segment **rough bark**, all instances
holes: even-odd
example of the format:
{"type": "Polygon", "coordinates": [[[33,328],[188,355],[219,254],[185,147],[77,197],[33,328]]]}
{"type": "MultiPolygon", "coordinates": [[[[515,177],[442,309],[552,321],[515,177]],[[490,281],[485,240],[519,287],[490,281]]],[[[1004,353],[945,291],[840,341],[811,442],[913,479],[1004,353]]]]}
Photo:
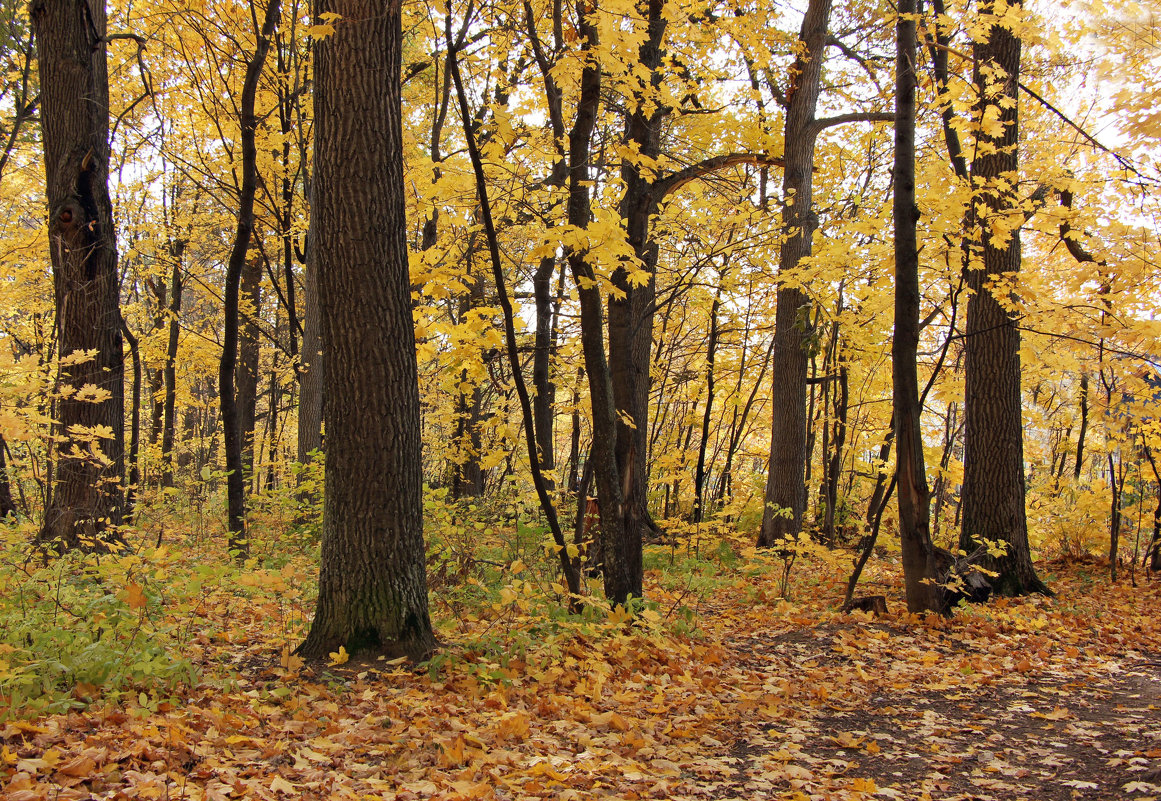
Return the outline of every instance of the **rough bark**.
{"type": "MultiPolygon", "coordinates": [[[[806,469],[806,394],[810,327],[808,297],[800,287],[782,284],[777,291],[772,376],[772,436],[764,513],[758,545],[768,547],[799,536],[807,499],[804,477],[806,469]]],[[[814,146],[817,135],[813,125],[821,81],[822,59],[827,42],[831,0],[810,0],[799,36],[799,55],[792,70],[786,110],[782,224],[785,235],[779,258],[779,273],[784,276],[812,253],[812,237],[818,221],[812,209],[814,146]]]]}
{"type": "Polygon", "coordinates": [[[418,378],[410,297],[403,175],[400,74],[402,45],[400,5],[392,0],[317,0],[313,14],[338,13],[334,34],[316,43],[315,128],[315,170],[312,189],[312,247],[318,271],[323,344],[327,359],[325,410],[327,434],[323,536],[318,601],[310,632],[298,651],[308,658],[323,658],[343,645],[349,653],[368,651],[423,659],[436,647],[428,612],[422,525],[422,480],[418,378]]]}
{"type": "MultiPolygon", "coordinates": [[[[1006,26],[992,25],[985,40],[974,44],[974,81],[978,93],[977,118],[990,106],[997,106],[1003,130],[996,138],[981,132],[970,170],[978,196],[972,221],[978,254],[968,270],[967,282],[972,291],[967,308],[965,352],[965,450],[960,549],[972,554],[985,539],[1007,545],[1004,556],[983,558],[980,565],[999,574],[992,582],[996,594],[1051,593],[1037,576],[1030,555],[1026,518],[1019,335],[1015,317],[998,295],[1006,291],[992,283],[1020,270],[1021,250],[1019,227],[998,235],[992,229],[992,222],[1003,222],[1017,206],[1014,187],[1018,185],[1018,110],[1017,95],[1021,42],[1006,26]]],[[[980,11],[992,13],[992,5],[984,4],[980,11]]]]}
{"type": "Polygon", "coordinates": [[[96,351],[94,359],[61,367],[56,433],[56,473],[39,538],[42,543],[57,548],[98,547],[116,537],[114,528],[122,522],[124,465],[124,369],[115,232],[107,183],[109,164],[109,125],[105,3],[74,0],[35,0],[30,9],[37,45],[41,92],[41,122],[49,218],[49,236],[60,355],[65,359],[87,350],[96,351]],[[68,432],[78,426],[103,432],[90,442],[70,441],[68,432]],[[81,399],[72,394],[89,384],[108,394],[100,401],[81,399]]]}

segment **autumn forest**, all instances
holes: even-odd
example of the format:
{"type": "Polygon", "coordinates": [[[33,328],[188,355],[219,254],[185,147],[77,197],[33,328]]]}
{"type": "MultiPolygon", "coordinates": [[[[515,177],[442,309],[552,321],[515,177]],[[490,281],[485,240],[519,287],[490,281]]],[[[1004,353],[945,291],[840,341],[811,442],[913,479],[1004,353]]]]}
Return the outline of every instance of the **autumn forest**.
{"type": "Polygon", "coordinates": [[[1161,700],[1160,346],[1161,22],[1149,2],[614,0],[397,3],[378,0],[0,0],[0,244],[0,785],[6,798],[1146,798],[1161,794],[1161,731],[1149,714],[1161,700]]]}

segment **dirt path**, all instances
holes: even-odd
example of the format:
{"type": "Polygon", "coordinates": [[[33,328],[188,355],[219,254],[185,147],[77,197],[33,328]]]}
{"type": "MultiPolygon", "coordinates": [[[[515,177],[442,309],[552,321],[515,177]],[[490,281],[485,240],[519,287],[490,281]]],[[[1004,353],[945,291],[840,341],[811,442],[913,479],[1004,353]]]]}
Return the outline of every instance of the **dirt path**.
{"type": "MultiPolygon", "coordinates": [[[[804,714],[793,720],[739,719],[740,734],[730,743],[737,771],[733,781],[721,785],[719,798],[794,797],[849,797],[857,793],[886,798],[979,801],[1154,798],[1161,795],[1161,662],[1152,654],[1130,654],[1122,661],[1106,661],[1091,673],[1068,669],[1035,669],[1013,654],[1016,669],[1009,677],[974,679],[971,671],[942,672],[938,667],[952,660],[970,666],[975,648],[948,640],[919,661],[929,663],[934,681],[910,687],[889,678],[899,661],[852,657],[849,643],[862,641],[862,625],[812,628],[777,637],[754,636],[733,641],[749,668],[770,675],[814,676],[874,670],[882,674],[846,696],[816,707],[798,707],[804,714]],[[834,796],[836,782],[848,787],[834,796]]],[[[875,626],[887,639],[906,649],[914,639],[912,632],[890,626],[875,626]]]]}

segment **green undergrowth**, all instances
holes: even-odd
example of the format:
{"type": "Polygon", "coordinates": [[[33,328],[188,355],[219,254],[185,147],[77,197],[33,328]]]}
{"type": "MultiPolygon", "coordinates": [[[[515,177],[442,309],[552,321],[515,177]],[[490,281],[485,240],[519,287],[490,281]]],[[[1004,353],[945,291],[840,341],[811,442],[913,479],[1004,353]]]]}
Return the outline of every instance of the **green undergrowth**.
{"type": "MultiPolygon", "coordinates": [[[[227,686],[243,671],[272,666],[288,682],[298,675],[292,651],[305,636],[313,612],[317,582],[319,534],[317,510],[303,510],[289,494],[256,503],[251,518],[251,557],[240,562],[225,551],[220,503],[193,495],[185,506],[171,493],[151,500],[138,516],[138,527],[124,532],[128,546],[119,554],[69,554],[44,563],[29,558],[32,526],[16,523],[0,526],[0,719],[66,711],[97,702],[132,701],[133,708],[154,709],[196,686],[227,686]]],[[[560,574],[558,549],[535,507],[513,500],[475,504],[449,501],[440,491],[427,491],[425,513],[430,610],[441,648],[425,667],[434,676],[467,673],[482,683],[504,683],[531,666],[557,664],[569,654],[631,631],[654,639],[700,637],[707,608],[723,593],[740,593],[743,599],[760,600],[773,594],[782,564],[755,553],[749,541],[723,526],[675,527],[667,540],[646,546],[646,599],[634,599],[627,609],[608,605],[599,574],[585,572],[581,595],[569,596],[560,574]]],[[[588,568],[590,562],[568,533],[569,548],[588,568]]],[[[810,587],[813,567],[802,567],[802,588],[810,587]]]]}

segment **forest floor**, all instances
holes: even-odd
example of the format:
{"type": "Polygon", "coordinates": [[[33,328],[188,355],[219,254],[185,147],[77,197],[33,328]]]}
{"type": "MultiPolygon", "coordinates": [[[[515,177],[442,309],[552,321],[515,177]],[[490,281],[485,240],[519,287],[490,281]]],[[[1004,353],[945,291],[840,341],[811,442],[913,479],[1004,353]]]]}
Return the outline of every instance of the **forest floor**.
{"type": "Polygon", "coordinates": [[[515,564],[495,603],[474,608],[436,601],[443,649],[426,667],[336,657],[333,665],[303,665],[288,652],[309,613],[310,564],[255,571],[243,587],[226,580],[199,588],[195,607],[166,602],[161,584],[147,606],[138,584],[128,589],[127,602],[157,623],[176,614],[186,637],[180,651],[197,669],[195,682],[109,693],[81,684],[72,689],[77,708],[62,713],[0,717],[0,796],[6,799],[504,799],[964,799],[1161,799],[1161,582],[1111,584],[1097,566],[1043,568],[1058,596],[998,601],[958,611],[950,620],[922,620],[900,613],[897,570],[885,559],[866,575],[873,592],[887,592],[891,615],[838,614],[843,572],[825,564],[799,565],[788,602],[777,596],[777,570],[747,559],[676,574],[655,554],[649,573],[650,606],[631,630],[616,612],[580,619],[550,614],[536,604],[524,564],[515,564]]]}

